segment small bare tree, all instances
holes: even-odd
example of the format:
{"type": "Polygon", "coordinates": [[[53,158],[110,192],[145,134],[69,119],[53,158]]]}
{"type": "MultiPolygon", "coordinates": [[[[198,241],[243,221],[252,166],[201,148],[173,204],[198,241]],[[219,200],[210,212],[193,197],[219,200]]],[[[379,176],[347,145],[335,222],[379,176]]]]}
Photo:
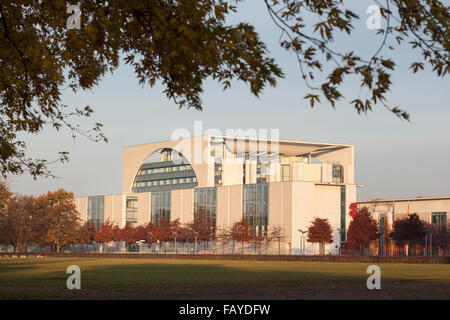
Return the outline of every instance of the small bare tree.
{"type": "Polygon", "coordinates": [[[280,256],[281,252],[281,242],[285,240],[285,235],[283,230],[282,227],[277,225],[278,226],[273,226],[270,231],[270,240],[277,241],[278,243],[278,253],[280,256]]]}

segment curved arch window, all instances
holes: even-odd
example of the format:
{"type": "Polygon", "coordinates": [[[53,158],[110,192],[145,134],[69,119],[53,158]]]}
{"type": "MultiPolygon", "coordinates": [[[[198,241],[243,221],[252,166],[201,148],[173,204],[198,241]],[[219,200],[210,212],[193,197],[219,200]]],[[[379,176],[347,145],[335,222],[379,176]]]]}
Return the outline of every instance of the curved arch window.
{"type": "Polygon", "coordinates": [[[185,157],[182,154],[175,150],[170,148],[165,148],[153,153],[144,163],[140,168],[133,184],[132,191],[137,193],[146,192],[168,191],[169,190],[194,188],[198,185],[197,178],[192,167],[185,157]]]}

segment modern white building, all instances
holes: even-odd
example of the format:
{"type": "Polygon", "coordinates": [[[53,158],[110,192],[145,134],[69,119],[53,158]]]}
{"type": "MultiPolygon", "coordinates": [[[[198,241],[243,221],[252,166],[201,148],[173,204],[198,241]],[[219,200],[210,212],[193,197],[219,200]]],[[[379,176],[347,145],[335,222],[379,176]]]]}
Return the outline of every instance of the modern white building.
{"type": "MultiPolygon", "coordinates": [[[[350,204],[356,202],[356,185],[354,179],[354,149],[352,145],[296,141],[260,139],[207,135],[126,147],[123,151],[123,167],[122,194],[76,198],[76,205],[83,219],[92,221],[99,225],[109,218],[122,227],[127,223],[136,226],[150,222],[157,223],[162,219],[173,220],[178,219],[183,223],[193,222],[195,212],[202,210],[218,228],[230,228],[235,221],[245,218],[258,234],[264,235],[271,226],[281,226],[285,235],[282,252],[299,253],[301,237],[299,230],[306,230],[314,217],[327,218],[332,225],[334,242],[326,247],[327,252],[335,253],[341,241],[345,241],[349,221],[347,213],[350,204]]],[[[318,246],[306,243],[306,254],[318,253],[318,246]]]]}

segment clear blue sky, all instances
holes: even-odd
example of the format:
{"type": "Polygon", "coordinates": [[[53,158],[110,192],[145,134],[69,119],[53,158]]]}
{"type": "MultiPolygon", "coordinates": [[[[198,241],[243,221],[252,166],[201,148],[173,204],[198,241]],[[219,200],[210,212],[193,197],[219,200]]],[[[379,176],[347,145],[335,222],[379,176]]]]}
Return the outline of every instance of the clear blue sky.
{"type": "MultiPolygon", "coordinates": [[[[95,90],[74,94],[68,91],[64,96],[65,104],[77,106],[90,105],[96,110],[91,120],[81,122],[86,128],[94,121],[102,122],[110,143],[95,143],[81,137],[73,141],[67,129],[57,133],[50,129],[37,136],[25,137],[31,156],[53,160],[59,150],[70,151],[70,163],[62,165],[58,164],[51,167],[58,179],[41,178],[35,181],[27,175],[9,177],[9,183],[14,192],[26,194],[39,194],[60,188],[72,191],[77,195],[88,195],[121,193],[122,147],[169,139],[172,131],[178,128],[193,130],[193,121],[201,120],[205,129],[247,128],[280,129],[280,139],[286,139],[355,144],[356,182],[366,186],[359,189],[358,199],[450,195],[450,84],[447,78],[438,78],[428,71],[413,75],[408,68],[415,55],[405,46],[383,54],[393,57],[399,66],[393,78],[394,85],[388,97],[390,104],[405,107],[411,114],[411,123],[401,121],[381,106],[368,115],[358,115],[349,103],[359,92],[359,84],[351,81],[345,85],[345,98],[333,109],[324,102],[313,109],[301,98],[307,93],[306,88],[299,76],[298,66],[293,55],[282,50],[278,45],[279,31],[270,21],[262,1],[251,0],[239,5],[240,13],[233,17],[233,21],[246,21],[252,23],[287,76],[279,82],[277,88],[267,88],[261,98],[255,98],[244,84],[233,83],[231,90],[223,91],[213,80],[205,83],[203,99],[205,108],[203,112],[192,110],[181,110],[163,94],[160,86],[141,88],[129,66],[123,66],[112,75],[107,75],[95,90]]],[[[368,57],[377,49],[380,39],[374,31],[366,28],[366,8],[375,2],[366,0],[352,3],[352,8],[360,15],[361,19],[352,38],[336,38],[336,48],[352,49],[368,57]]]]}

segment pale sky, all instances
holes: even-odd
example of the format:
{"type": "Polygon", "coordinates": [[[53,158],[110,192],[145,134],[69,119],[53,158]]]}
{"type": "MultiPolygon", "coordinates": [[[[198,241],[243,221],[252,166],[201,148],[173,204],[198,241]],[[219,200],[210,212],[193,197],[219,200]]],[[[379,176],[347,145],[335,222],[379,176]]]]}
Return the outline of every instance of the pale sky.
{"type": "MultiPolygon", "coordinates": [[[[278,44],[280,33],[270,20],[262,1],[246,1],[240,8],[239,14],[233,17],[233,21],[247,21],[254,25],[267,45],[271,54],[286,74],[286,78],[279,80],[277,88],[267,88],[260,98],[255,98],[250,92],[248,87],[240,83],[233,83],[231,90],[224,91],[213,81],[206,82],[204,88],[204,111],[179,110],[177,105],[165,97],[160,86],[141,88],[129,66],[123,66],[112,75],[105,77],[99,86],[88,92],[65,93],[64,102],[69,105],[78,106],[90,105],[95,112],[91,119],[80,123],[86,128],[95,121],[102,122],[110,143],[95,143],[79,136],[74,142],[68,129],[58,133],[53,130],[47,130],[37,136],[28,136],[24,138],[28,145],[29,156],[53,160],[61,150],[70,152],[70,162],[66,164],[57,164],[50,167],[58,179],[39,178],[36,182],[28,175],[9,177],[8,182],[13,191],[24,194],[38,194],[64,187],[79,196],[121,193],[122,150],[124,146],[168,140],[175,129],[184,128],[193,131],[194,120],[202,121],[204,129],[216,128],[224,132],[228,128],[279,129],[281,139],[351,144],[355,145],[355,182],[366,185],[358,190],[358,200],[385,198],[450,195],[450,83],[447,78],[438,78],[428,70],[414,75],[409,71],[409,65],[417,55],[411,52],[407,44],[395,51],[383,51],[384,55],[392,57],[398,65],[393,81],[392,91],[387,96],[391,105],[404,107],[411,113],[411,123],[402,121],[380,106],[367,115],[358,115],[349,102],[359,93],[359,84],[354,81],[346,82],[344,94],[346,98],[338,102],[335,109],[325,102],[312,109],[303,97],[308,92],[299,75],[299,69],[293,54],[285,52],[278,44]]],[[[363,0],[351,5],[361,19],[352,38],[336,38],[336,48],[351,49],[367,57],[375,52],[380,42],[380,37],[366,27],[366,9],[373,1],[363,0]]]]}

